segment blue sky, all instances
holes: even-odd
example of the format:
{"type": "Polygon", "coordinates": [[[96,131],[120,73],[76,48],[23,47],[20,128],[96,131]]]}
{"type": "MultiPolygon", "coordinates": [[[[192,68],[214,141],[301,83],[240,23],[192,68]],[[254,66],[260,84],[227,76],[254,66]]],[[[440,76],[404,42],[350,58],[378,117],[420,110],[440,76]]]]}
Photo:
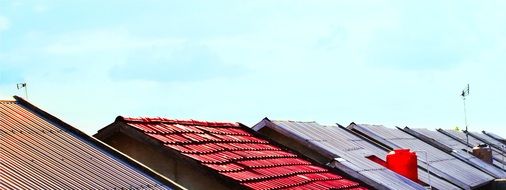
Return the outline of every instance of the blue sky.
{"type": "Polygon", "coordinates": [[[30,101],[49,112],[90,134],[112,122],[116,116],[157,116],[206,120],[238,121],[251,126],[263,118],[318,121],[323,124],[339,123],[345,125],[351,122],[430,128],[451,128],[464,125],[462,100],[458,95],[468,82],[472,89],[467,103],[471,130],[489,130],[505,136],[504,123],[506,68],[506,1],[242,1],[78,1],[12,1],[0,0],[0,99],[11,99],[12,95],[25,95],[16,89],[16,82],[27,82],[30,101]]]}

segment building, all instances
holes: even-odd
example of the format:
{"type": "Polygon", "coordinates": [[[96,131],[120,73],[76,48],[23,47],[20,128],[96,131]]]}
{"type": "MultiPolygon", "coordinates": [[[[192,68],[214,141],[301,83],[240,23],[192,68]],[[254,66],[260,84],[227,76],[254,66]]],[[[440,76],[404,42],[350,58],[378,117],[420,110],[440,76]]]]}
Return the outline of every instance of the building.
{"type": "Polygon", "coordinates": [[[490,137],[504,144],[505,146],[506,144],[506,139],[505,139],[502,137],[498,135],[491,132],[486,131],[482,131],[483,134],[485,134],[490,137]]]}
{"type": "Polygon", "coordinates": [[[402,129],[405,132],[447,153],[452,155],[457,158],[481,170],[494,177],[499,179],[506,178],[506,172],[501,168],[505,168],[501,163],[494,161],[494,164],[490,164],[485,162],[479,158],[473,155],[469,152],[470,148],[466,146],[466,144],[460,142],[437,131],[432,131],[427,129],[421,128],[412,128],[406,127],[402,129]]]}
{"type": "Polygon", "coordinates": [[[339,173],[326,166],[317,163],[296,152],[265,138],[249,128],[239,123],[213,122],[190,120],[176,120],[161,118],[129,118],[120,116],[111,124],[102,129],[94,136],[155,170],[159,173],[188,188],[197,190],[206,189],[279,189],[283,188],[292,189],[368,189],[363,183],[343,173],[339,173]]]}
{"type": "MultiPolygon", "coordinates": [[[[465,145],[467,145],[467,148],[470,149],[478,145],[483,144],[487,144],[487,143],[476,138],[472,135],[466,135],[466,133],[459,131],[448,129],[446,130],[442,129],[438,129],[438,133],[439,132],[446,135],[451,138],[465,145]]],[[[491,146],[493,159],[493,164],[496,166],[500,168],[505,168],[506,162],[505,158],[505,154],[499,149],[494,146],[491,146]]]]}
{"type": "Polygon", "coordinates": [[[386,156],[390,150],[380,146],[380,145],[366,140],[346,129],[335,125],[321,125],[315,122],[272,120],[265,118],[252,128],[264,135],[276,141],[299,151],[323,164],[328,164],[344,171],[378,189],[396,189],[400,190],[415,189],[424,189],[430,185],[434,188],[447,190],[460,188],[431,174],[431,176],[422,168],[418,168],[420,184],[416,183],[390,170],[377,162],[384,162],[386,156]]]}
{"type": "Polygon", "coordinates": [[[12,101],[0,100],[0,189],[184,189],[176,184],[108,146],[22,99],[17,97],[12,101]]]}
{"type": "Polygon", "coordinates": [[[426,153],[426,156],[418,156],[418,165],[424,168],[429,164],[430,171],[440,177],[458,186],[463,189],[477,189],[491,184],[496,179],[492,176],[443,151],[424,142],[413,136],[398,129],[384,127],[381,125],[357,124],[353,123],[348,126],[348,129],[360,134],[388,147],[391,149],[404,148],[408,148],[414,151],[418,151],[422,154],[426,153]]]}
{"type": "Polygon", "coordinates": [[[469,132],[465,131],[465,133],[467,133],[471,136],[485,143],[494,148],[502,153],[506,153],[506,146],[503,142],[483,133],[473,132],[469,132]]]}

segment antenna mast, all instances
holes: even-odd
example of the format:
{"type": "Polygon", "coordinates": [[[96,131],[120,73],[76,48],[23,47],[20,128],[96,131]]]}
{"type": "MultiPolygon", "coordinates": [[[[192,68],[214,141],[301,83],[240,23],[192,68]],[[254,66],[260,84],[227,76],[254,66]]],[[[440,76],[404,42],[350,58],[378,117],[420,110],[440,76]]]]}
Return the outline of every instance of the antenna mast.
{"type": "Polygon", "coordinates": [[[469,94],[469,84],[467,84],[467,86],[462,91],[461,95],[463,99],[464,111],[465,125],[466,139],[466,143],[469,148],[469,139],[468,122],[467,117],[466,104],[465,102],[466,98],[469,94]]]}
{"type": "Polygon", "coordinates": [[[17,84],[17,88],[18,90],[22,88],[24,88],[25,92],[25,99],[28,99],[27,90],[27,83],[26,82],[24,83],[19,83],[17,84]]]}

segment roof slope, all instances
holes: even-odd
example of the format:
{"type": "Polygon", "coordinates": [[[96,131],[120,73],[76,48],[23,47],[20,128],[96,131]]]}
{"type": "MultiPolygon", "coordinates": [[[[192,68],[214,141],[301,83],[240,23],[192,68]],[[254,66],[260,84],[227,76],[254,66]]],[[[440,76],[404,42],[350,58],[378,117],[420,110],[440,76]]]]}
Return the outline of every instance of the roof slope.
{"type": "Polygon", "coordinates": [[[286,150],[263,138],[247,127],[238,123],[209,122],[192,120],[176,120],[161,118],[128,118],[118,117],[117,122],[123,122],[147,136],[158,141],[162,147],[169,149],[177,153],[193,159],[206,168],[245,188],[258,189],[279,189],[283,188],[306,189],[367,189],[356,182],[332,172],[305,159],[293,152],[286,150]]]}
{"type": "MultiPolygon", "coordinates": [[[[438,131],[452,138],[457,141],[458,141],[464,144],[467,144],[467,140],[466,135],[465,133],[460,131],[450,130],[438,129],[438,131]]],[[[494,166],[495,165],[499,167],[503,168],[506,163],[503,158],[503,153],[502,155],[501,150],[498,149],[493,146],[491,146],[494,166]]],[[[479,139],[478,139],[471,135],[468,135],[469,143],[468,147],[471,148],[480,144],[487,144],[487,143],[479,139]]]]}
{"type": "Polygon", "coordinates": [[[495,148],[500,151],[504,152],[506,145],[501,142],[498,140],[483,133],[475,132],[469,132],[469,136],[470,135],[478,139],[495,148]]]}
{"type": "MultiPolygon", "coordinates": [[[[337,126],[324,126],[314,122],[287,121],[271,120],[266,118],[259,123],[253,129],[258,131],[265,127],[269,128],[287,136],[313,149],[318,149],[318,152],[326,152],[330,161],[336,158],[343,158],[346,162],[342,163],[355,171],[383,186],[389,189],[425,189],[424,187],[366,158],[367,157],[373,155],[379,158],[385,158],[388,152],[385,150],[355,135],[344,129],[337,126]]],[[[434,177],[431,178],[431,184],[438,189],[460,189],[452,184],[434,177]]],[[[426,171],[419,170],[420,179],[429,184],[426,171]]]]}
{"type": "Polygon", "coordinates": [[[0,101],[0,189],[130,189],[134,188],[143,189],[180,189],[177,185],[136,163],[93,138],[88,136],[16,96],[17,101],[0,101]]]}
{"type": "MultiPolygon", "coordinates": [[[[400,129],[412,135],[417,137],[421,140],[434,146],[436,143],[440,143],[448,148],[444,151],[451,154],[472,165],[473,165],[481,170],[486,172],[496,178],[506,178],[506,172],[498,167],[496,167],[481,160],[468,152],[469,149],[466,145],[439,132],[421,128],[412,128],[405,127],[404,129],[400,129]]],[[[499,165],[497,166],[502,166],[502,163],[494,163],[499,165]]]]}
{"type": "MultiPolygon", "coordinates": [[[[462,161],[449,154],[442,151],[398,129],[387,128],[383,126],[379,125],[353,124],[349,126],[349,128],[365,135],[392,148],[409,148],[416,151],[421,150],[428,152],[428,160],[430,164],[430,171],[464,189],[470,189],[482,186],[488,183],[494,179],[493,177],[462,161]]],[[[424,155],[420,155],[418,164],[426,167],[427,162],[424,155]]]]}
{"type": "Polygon", "coordinates": [[[504,144],[506,144],[506,139],[494,133],[485,131],[483,131],[481,132],[503,143],[504,144]]]}

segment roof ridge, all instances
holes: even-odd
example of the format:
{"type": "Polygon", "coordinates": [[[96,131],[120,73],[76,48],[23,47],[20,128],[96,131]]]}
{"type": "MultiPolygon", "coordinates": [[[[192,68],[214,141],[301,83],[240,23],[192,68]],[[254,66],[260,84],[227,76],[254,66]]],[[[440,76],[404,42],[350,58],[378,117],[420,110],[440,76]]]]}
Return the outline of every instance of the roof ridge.
{"type": "Polygon", "coordinates": [[[17,101],[15,100],[4,100],[0,99],[0,103],[17,103],[17,101]]]}
{"type": "Polygon", "coordinates": [[[211,126],[228,126],[232,127],[232,126],[236,127],[240,124],[237,122],[215,121],[208,121],[189,119],[173,119],[162,117],[130,117],[118,116],[117,120],[118,119],[126,122],[147,123],[167,123],[185,125],[190,125],[211,126]]]}
{"type": "Polygon", "coordinates": [[[302,121],[288,120],[272,120],[270,121],[277,122],[275,121],[282,122],[288,122],[303,123],[315,123],[319,124],[315,121],[302,121]]]}

